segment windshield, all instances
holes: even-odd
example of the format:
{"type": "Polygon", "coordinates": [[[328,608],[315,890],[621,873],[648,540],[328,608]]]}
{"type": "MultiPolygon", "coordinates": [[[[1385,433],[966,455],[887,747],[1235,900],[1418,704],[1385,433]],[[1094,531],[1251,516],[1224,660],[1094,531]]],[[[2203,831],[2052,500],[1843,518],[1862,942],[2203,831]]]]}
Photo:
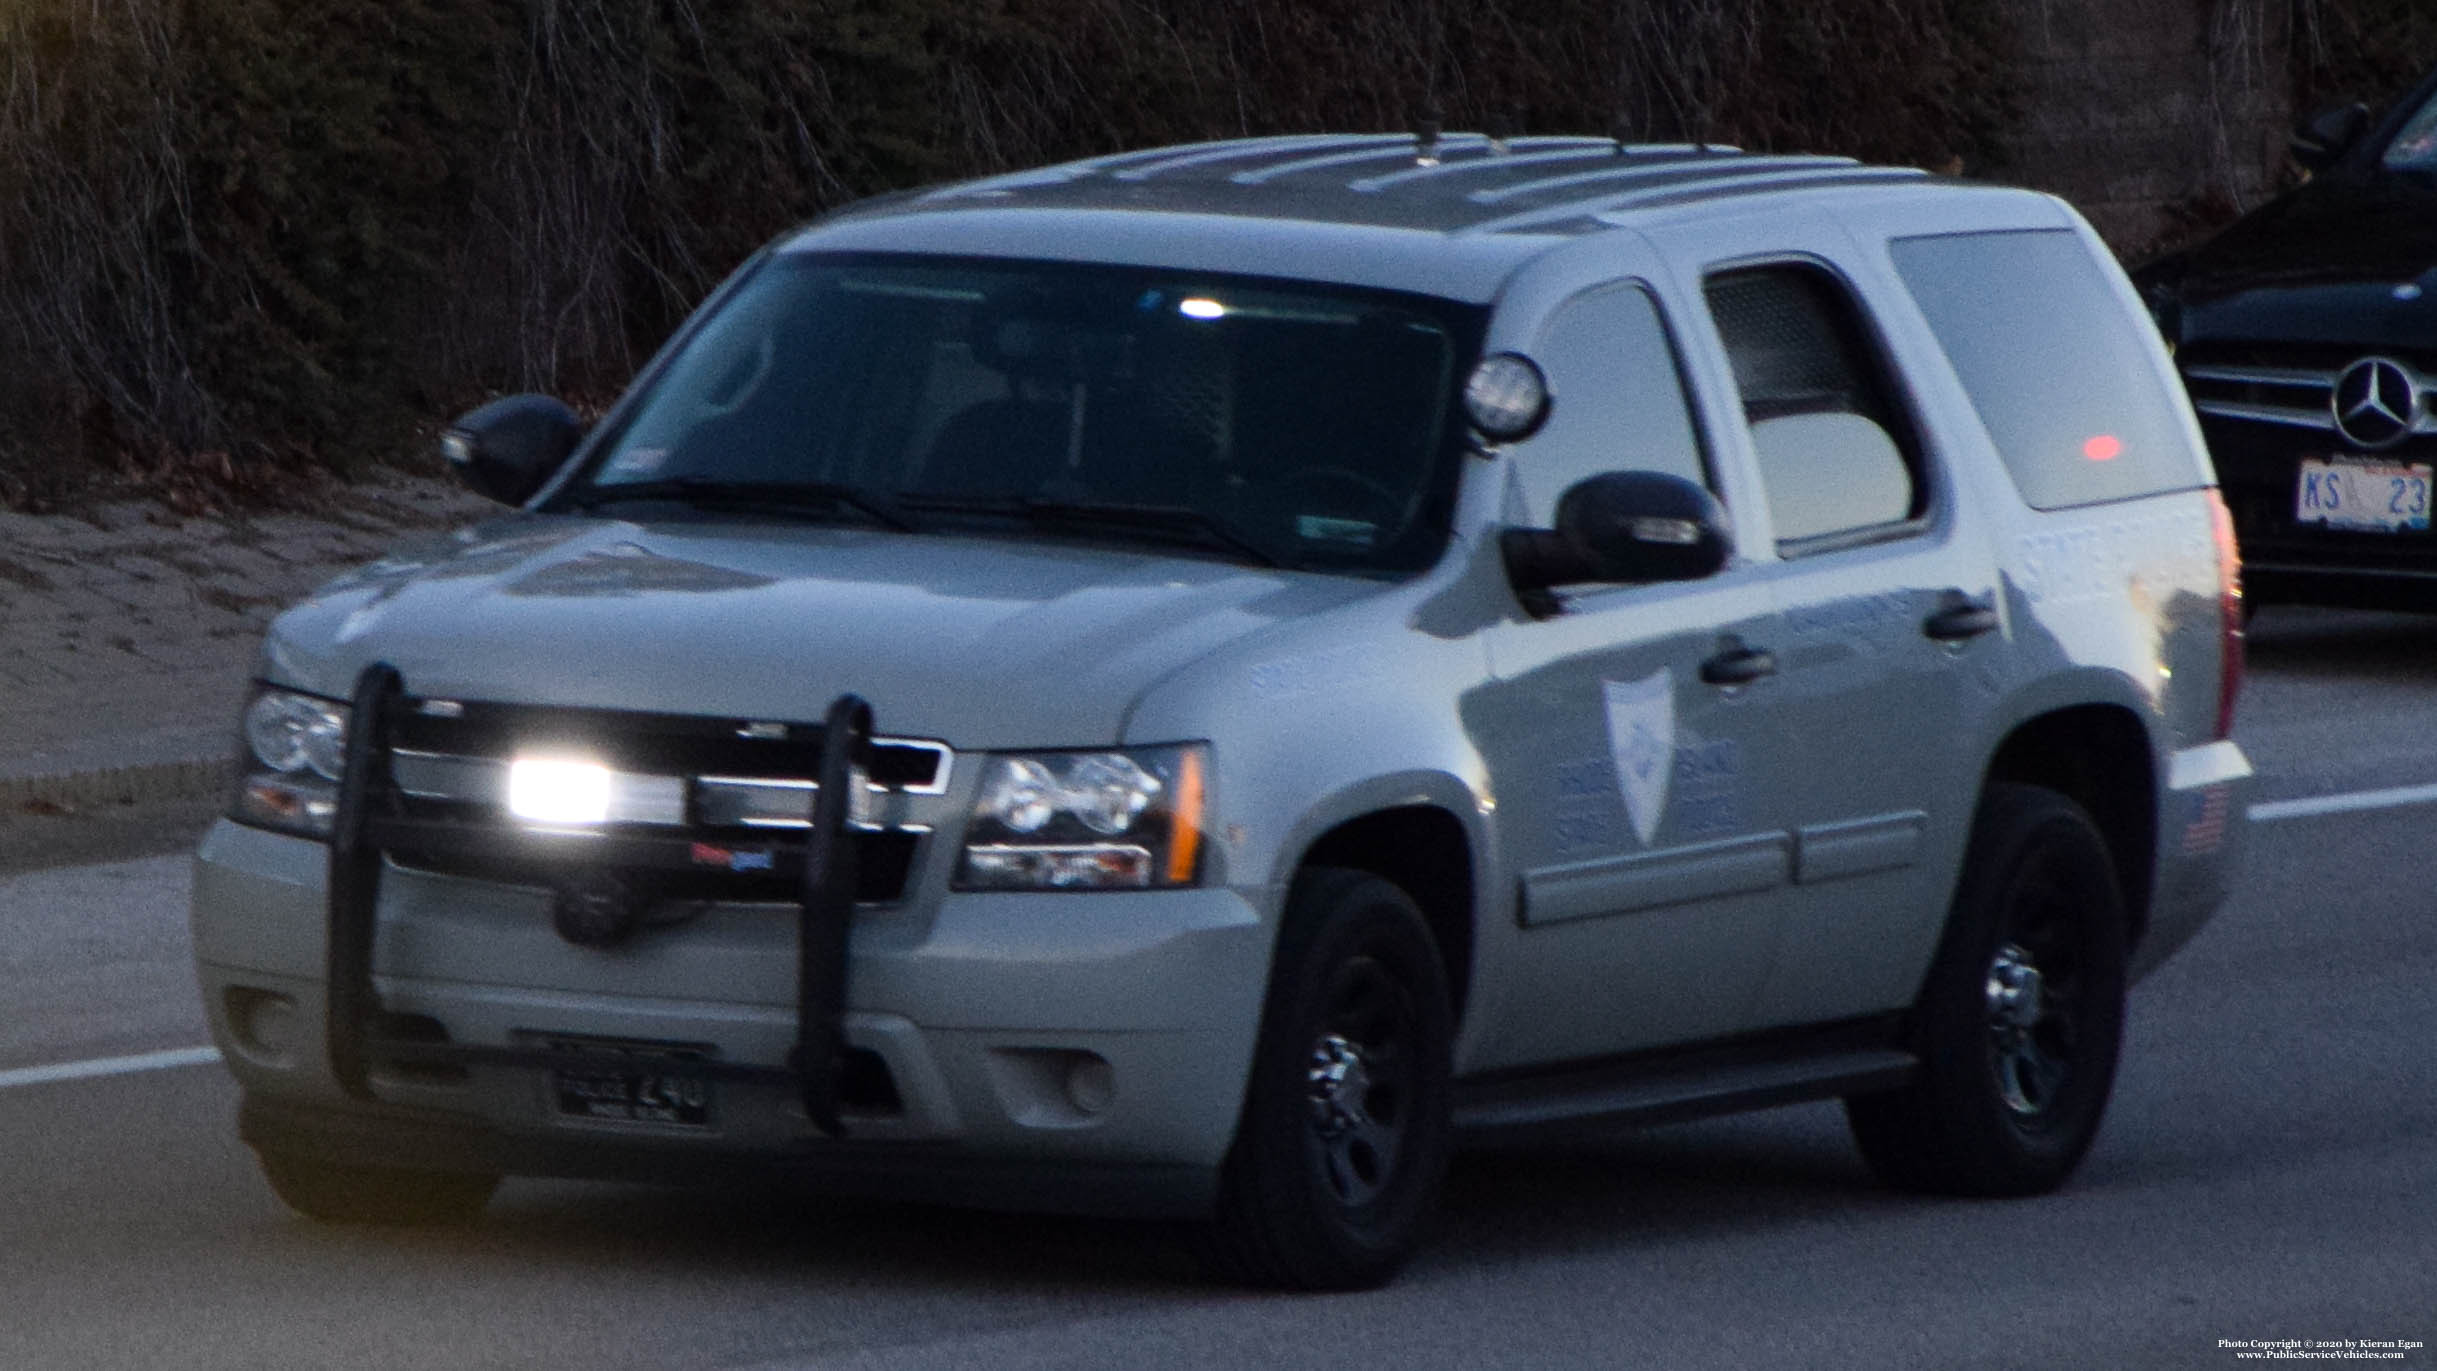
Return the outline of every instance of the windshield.
{"type": "Polygon", "coordinates": [[[979,526],[1036,536],[1183,546],[1206,555],[1361,573],[1416,571],[1434,561],[1445,541],[1457,460],[1449,423],[1452,379],[1473,345],[1479,311],[1431,299],[1328,287],[1126,268],[893,257],[797,255],[774,257],[705,320],[597,448],[583,477],[551,503],[565,509],[664,499],[696,506],[871,521],[928,531],[979,526]]]}
{"type": "Polygon", "coordinates": [[[2437,98],[2433,98],[2408,119],[2389,142],[2381,160],[2388,170],[2437,171],[2437,98]]]}

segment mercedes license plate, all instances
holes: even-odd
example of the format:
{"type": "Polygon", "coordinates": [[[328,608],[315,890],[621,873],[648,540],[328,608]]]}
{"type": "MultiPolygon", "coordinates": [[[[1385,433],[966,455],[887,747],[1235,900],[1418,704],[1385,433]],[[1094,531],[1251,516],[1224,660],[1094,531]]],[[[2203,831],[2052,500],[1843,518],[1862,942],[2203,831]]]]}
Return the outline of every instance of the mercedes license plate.
{"type": "Polygon", "coordinates": [[[2297,523],[2318,523],[2332,529],[2393,533],[2429,531],[2432,467],[2428,464],[2398,464],[2340,458],[2327,460],[2305,458],[2299,462],[2294,516],[2297,523]]]}
{"type": "Polygon", "coordinates": [[[549,1093],[559,1116],[601,1122],[708,1128],[713,1122],[714,1089],[709,1079],[686,1068],[706,1056],[700,1048],[682,1044],[555,1038],[546,1043],[550,1051],[588,1058],[582,1065],[561,1065],[548,1071],[549,1093]]]}

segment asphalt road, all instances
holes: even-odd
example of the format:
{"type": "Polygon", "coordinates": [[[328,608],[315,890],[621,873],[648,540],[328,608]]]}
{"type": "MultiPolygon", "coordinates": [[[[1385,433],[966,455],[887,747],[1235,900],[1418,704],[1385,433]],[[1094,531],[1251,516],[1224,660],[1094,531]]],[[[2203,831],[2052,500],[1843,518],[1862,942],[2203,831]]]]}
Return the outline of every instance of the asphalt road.
{"type": "MultiPolygon", "coordinates": [[[[1264,1298],[1205,1285],[1170,1234],[1154,1227],[979,1215],[798,1197],[513,1181],[477,1226],[399,1235],[319,1227],[288,1216],[260,1185],[233,1133],[234,1090],[210,1065],[38,1082],[27,1068],[135,1056],[203,1041],[184,965],[183,860],[166,856],[0,878],[0,1367],[790,1368],[795,1367],[2214,1367],[2238,1365],[2236,1341],[2437,1339],[2437,1053],[2437,942],[2426,857],[2437,801],[2259,823],[2244,889],[2202,938],[2136,991],[2117,1099],[2097,1148],[2067,1190],[2035,1201],[1962,1203],[1896,1197],[1869,1181],[1832,1106],[1809,1106],[1461,1161],[1436,1241],[1395,1287],[1359,1297],[1264,1298]]],[[[2272,803],[2437,783],[2437,620],[2270,610],[2255,624],[2254,674],[2240,730],[2272,803]]],[[[2437,1368],[2427,1346],[2373,1364],[2437,1368]]]]}

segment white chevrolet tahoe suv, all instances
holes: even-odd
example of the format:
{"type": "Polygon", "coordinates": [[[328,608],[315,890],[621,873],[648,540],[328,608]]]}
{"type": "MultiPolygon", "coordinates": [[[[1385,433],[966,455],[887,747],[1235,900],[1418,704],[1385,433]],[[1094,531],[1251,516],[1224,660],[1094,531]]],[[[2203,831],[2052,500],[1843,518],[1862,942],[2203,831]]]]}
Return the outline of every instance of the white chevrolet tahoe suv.
{"type": "Polygon", "coordinates": [[[2086,224],[2055,198],[1822,157],[1472,136],[1279,137],[1137,152],[866,203],[784,236],[725,283],[596,425],[543,396],[502,399],[459,420],[443,446],[501,515],[347,575],[279,617],[264,643],[233,808],[202,844],[192,909],[213,1034],[244,1091],[239,1127],[281,1197],[321,1218],[402,1221],[472,1214],[504,1176],[794,1178],[947,1202],[1179,1217],[1223,1273],[1289,1288],[1378,1283],[1413,1250],[1454,1147],[1559,1128],[1841,1097],[1869,1165],[1907,1189],[2019,1196],[2059,1185],[2091,1144],[2113,1084],[2126,987],[2194,934],[2227,892],[2250,769],[2230,734],[2242,623],[2232,539],[2190,411],[2141,305],[2086,224]]]}

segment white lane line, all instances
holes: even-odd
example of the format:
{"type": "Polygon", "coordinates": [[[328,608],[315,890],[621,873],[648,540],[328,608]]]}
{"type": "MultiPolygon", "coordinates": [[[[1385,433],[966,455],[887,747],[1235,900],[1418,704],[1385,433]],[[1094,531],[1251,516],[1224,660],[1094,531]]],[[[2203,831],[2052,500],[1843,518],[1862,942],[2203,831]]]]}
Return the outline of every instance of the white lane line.
{"type": "Polygon", "coordinates": [[[2252,821],[2266,822],[2431,803],[2437,803],[2437,784],[2432,784],[2319,796],[2299,799],[2252,804],[2246,811],[2252,821]]]}
{"type": "Polygon", "coordinates": [[[206,1046],[32,1067],[0,1070],[0,1090],[58,1082],[129,1074],[211,1064],[221,1060],[217,1049],[206,1046]]]}

